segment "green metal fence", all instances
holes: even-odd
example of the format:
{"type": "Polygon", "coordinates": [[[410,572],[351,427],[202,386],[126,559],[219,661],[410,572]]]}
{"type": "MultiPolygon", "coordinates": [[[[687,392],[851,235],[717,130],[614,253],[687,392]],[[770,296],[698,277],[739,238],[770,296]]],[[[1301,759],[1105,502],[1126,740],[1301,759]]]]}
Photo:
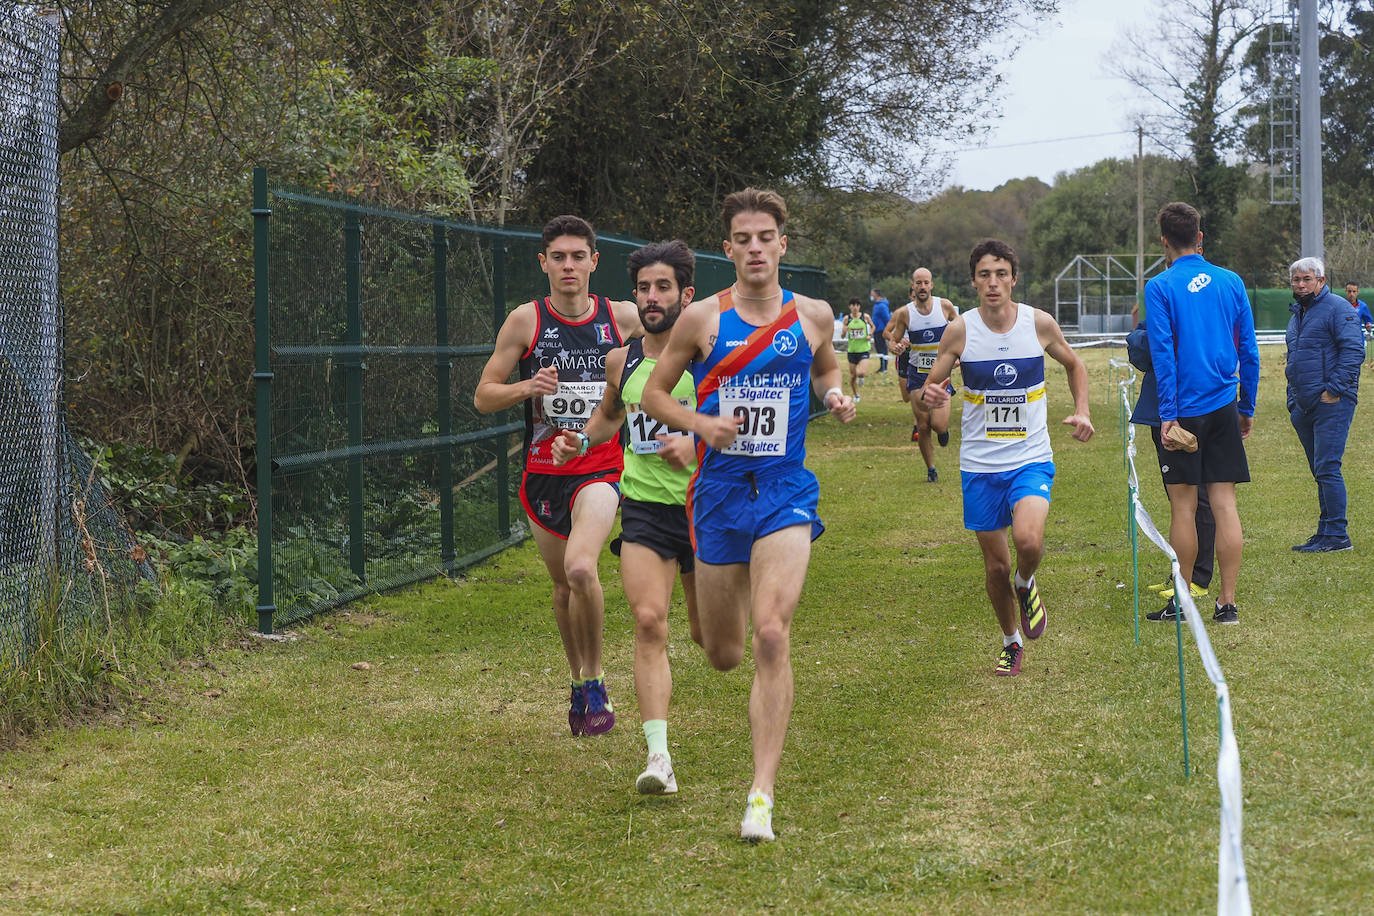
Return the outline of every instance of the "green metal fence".
{"type": "MultiPolygon", "coordinates": [[[[485,226],[427,216],[386,211],[352,201],[270,187],[265,169],[254,172],[258,542],[259,629],[265,632],[354,598],[463,568],[523,539],[527,531],[517,497],[522,421],[518,409],[482,416],[472,406],[472,394],[501,324],[513,306],[548,292],[547,279],[538,269],[539,231],[485,226]]],[[[625,258],[643,242],[602,235],[591,290],[615,298],[631,298],[625,258]]],[[[720,254],[698,252],[696,287],[702,297],[734,282],[734,265],[720,254]]],[[[783,284],[803,294],[822,296],[827,275],[821,269],[783,266],[783,284]]]]}

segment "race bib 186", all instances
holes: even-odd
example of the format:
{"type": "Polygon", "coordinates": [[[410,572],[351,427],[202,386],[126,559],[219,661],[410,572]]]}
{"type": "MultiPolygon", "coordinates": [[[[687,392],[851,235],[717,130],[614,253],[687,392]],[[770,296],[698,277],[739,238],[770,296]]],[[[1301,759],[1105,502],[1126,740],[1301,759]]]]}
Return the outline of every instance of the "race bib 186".
{"type": "Polygon", "coordinates": [[[921,350],[916,353],[916,362],[919,373],[928,373],[935,363],[938,353],[936,350],[921,350]]]}

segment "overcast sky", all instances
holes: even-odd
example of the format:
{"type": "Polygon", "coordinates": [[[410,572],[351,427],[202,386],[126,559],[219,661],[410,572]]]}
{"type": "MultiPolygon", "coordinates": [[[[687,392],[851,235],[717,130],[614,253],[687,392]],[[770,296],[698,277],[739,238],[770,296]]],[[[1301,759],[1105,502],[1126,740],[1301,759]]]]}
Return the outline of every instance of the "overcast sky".
{"type": "Polygon", "coordinates": [[[991,190],[1009,179],[1034,176],[1050,184],[1057,172],[1072,170],[1107,157],[1134,157],[1136,149],[1134,126],[1127,113],[1141,106],[1140,91],[1107,73],[1104,59],[1126,26],[1141,28],[1154,10],[1116,0],[1064,0],[1056,20],[1022,35],[1020,47],[1013,60],[1001,69],[1005,77],[1002,118],[994,124],[984,149],[969,149],[956,154],[948,183],[975,190],[991,190]],[[1120,131],[1110,136],[1086,136],[1120,131]]]}

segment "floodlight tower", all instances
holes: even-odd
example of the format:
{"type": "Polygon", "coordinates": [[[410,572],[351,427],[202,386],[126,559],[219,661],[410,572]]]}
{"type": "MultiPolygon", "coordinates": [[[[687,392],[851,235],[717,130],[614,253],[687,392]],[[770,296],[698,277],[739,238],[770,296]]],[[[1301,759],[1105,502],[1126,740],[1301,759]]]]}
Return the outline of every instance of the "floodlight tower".
{"type": "Polygon", "coordinates": [[[1300,0],[1299,39],[1300,50],[1299,121],[1301,200],[1301,248],[1303,257],[1324,257],[1323,229],[1321,137],[1319,36],[1317,18],[1317,0],[1300,0]]]}

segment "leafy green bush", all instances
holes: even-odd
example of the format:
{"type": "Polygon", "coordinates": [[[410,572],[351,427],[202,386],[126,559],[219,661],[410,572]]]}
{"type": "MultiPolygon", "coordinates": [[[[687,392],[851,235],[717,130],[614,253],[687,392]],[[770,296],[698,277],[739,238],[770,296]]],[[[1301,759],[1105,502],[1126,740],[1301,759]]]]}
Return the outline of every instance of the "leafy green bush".
{"type": "Polygon", "coordinates": [[[78,442],[92,458],[98,479],[104,484],[114,504],[124,512],[132,528],[137,531],[156,531],[165,536],[192,537],[197,532],[213,529],[222,530],[241,523],[250,508],[246,494],[232,485],[221,481],[199,482],[187,475],[178,457],[138,445],[116,442],[105,445],[79,437],[78,442]]]}

